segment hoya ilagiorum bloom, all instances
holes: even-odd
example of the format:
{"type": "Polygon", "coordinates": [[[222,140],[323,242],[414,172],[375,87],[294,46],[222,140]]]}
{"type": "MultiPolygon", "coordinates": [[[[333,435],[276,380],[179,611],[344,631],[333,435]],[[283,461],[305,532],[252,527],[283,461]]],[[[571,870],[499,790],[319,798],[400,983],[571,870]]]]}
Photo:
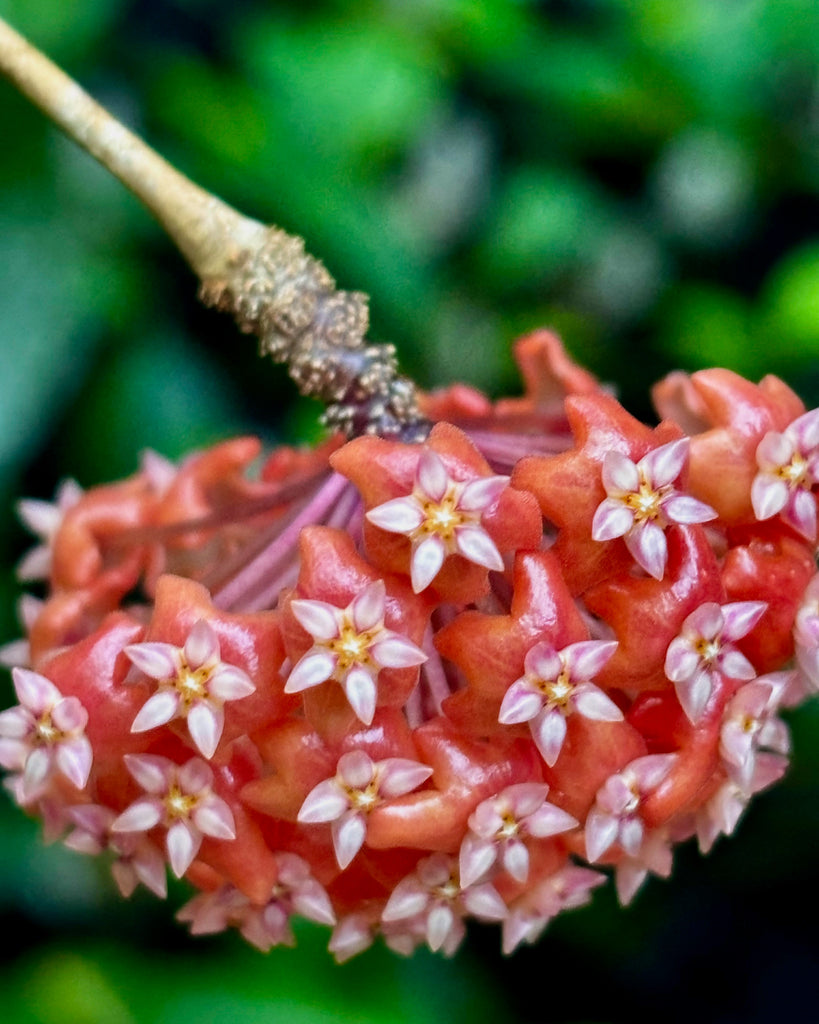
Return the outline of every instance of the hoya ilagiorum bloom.
{"type": "Polygon", "coordinates": [[[675,843],[696,835],[703,850],[732,830],[753,795],[782,777],[790,744],[779,712],[819,689],[819,578],[815,570],[819,421],[782,382],[768,376],[757,386],[724,369],[672,375],[654,389],[660,424],[643,425],[567,357],[555,335],[537,331],[517,344],[525,396],[496,403],[462,384],[421,398],[422,411],[434,424],[423,440],[335,437],[313,451],[277,450],[260,462],[259,442],[244,437],[190,456],[177,467],[151,452],[130,480],[86,491],[64,484],[54,503],[26,502],[20,513],[40,542],[20,567],[20,578],[44,580],[44,592],[20,604],[26,639],[3,648],[20,704],[0,714],[0,758],[14,799],[75,851],[105,855],[125,896],[139,884],[164,897],[167,866],[199,891],[178,915],[198,935],[233,927],[260,949],[293,942],[293,914],[333,927],[329,949],[341,961],[362,951],[378,936],[400,954],[424,944],[452,955],[470,918],[502,922],[504,952],[536,940],[557,912],[583,904],[610,873],[625,904],[649,874],[669,875],[675,843]]]}

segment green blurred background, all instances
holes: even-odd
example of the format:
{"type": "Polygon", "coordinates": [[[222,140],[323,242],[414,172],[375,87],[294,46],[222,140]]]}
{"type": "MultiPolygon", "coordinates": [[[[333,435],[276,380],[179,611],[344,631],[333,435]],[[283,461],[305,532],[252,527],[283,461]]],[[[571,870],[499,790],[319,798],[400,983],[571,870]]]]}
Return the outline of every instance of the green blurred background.
{"type": "MultiPolygon", "coordinates": [[[[302,235],[343,286],[371,293],[374,338],[395,341],[405,370],[427,387],[461,378],[498,396],[518,389],[508,347],[517,334],[542,324],[558,328],[576,357],[613,385],[632,412],[649,418],[647,387],[669,369],[723,364],[752,377],[779,372],[813,405],[819,404],[819,8],[815,0],[311,0],[0,0],[0,12],[190,176],[252,215],[302,235]]],[[[611,891],[598,893],[593,906],[555,921],[539,945],[504,961],[495,928],[475,928],[452,963],[421,952],[407,962],[377,949],[338,969],[324,951],[326,932],[303,927],[298,948],[261,956],[234,937],[193,941],[170,917],[185,895],[175,888],[168,908],[141,894],[124,904],[96,863],[38,841],[36,826],[0,802],[0,908],[8,951],[0,966],[4,1021],[81,1024],[468,1021],[817,1021],[817,850],[819,844],[819,708],[808,705],[793,715],[794,767],[784,784],[758,800],[733,839],[720,841],[708,860],[683,847],[672,882],[651,881],[630,909],[618,910],[611,891]]],[[[252,342],[196,303],[194,278],[135,201],[0,82],[0,641],[16,636],[13,566],[30,542],[13,517],[17,496],[50,497],[59,479],[71,475],[87,486],[132,472],[140,450],[151,446],[171,457],[239,431],[258,431],[269,443],[317,437],[315,406],[295,399],[280,369],[257,362],[252,342]]]]}

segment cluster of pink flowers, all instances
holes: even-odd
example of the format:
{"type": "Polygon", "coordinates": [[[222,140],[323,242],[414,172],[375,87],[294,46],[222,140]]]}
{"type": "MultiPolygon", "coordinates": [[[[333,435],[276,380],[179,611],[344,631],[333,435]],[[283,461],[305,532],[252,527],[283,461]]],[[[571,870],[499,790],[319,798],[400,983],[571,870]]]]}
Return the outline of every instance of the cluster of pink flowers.
{"type": "Polygon", "coordinates": [[[5,648],[20,705],[0,713],[0,762],[15,800],[73,850],[106,855],[125,896],[141,883],[162,898],[167,868],[200,891],[178,914],[197,935],[234,927],[259,949],[293,941],[290,919],[297,914],[333,928],[328,948],[341,961],[368,947],[377,935],[400,954],[424,944],[451,955],[464,935],[466,918],[502,922],[504,951],[535,941],[556,913],[582,904],[612,874],[622,903],[628,903],[648,874],[669,875],[674,844],[696,835],[703,850],[734,829],[751,796],[780,778],[787,765],[788,732],[778,713],[819,689],[819,578],[816,573],[819,419],[776,377],[753,384],[724,369],[671,375],[654,389],[659,426],[640,424],[592,377],[571,363],[553,334],[537,331],[517,344],[526,395],[495,403],[463,385],[424,397],[424,412],[435,425],[421,444],[369,436],[331,439],[315,451],[276,450],[259,464],[259,443],[243,437],[193,455],[177,466],[149,453],[135,477],[86,492],[64,484],[55,503],[25,501],[20,514],[42,542],[20,567],[22,578],[45,581],[44,596],[20,603],[26,638],[5,648]]]}

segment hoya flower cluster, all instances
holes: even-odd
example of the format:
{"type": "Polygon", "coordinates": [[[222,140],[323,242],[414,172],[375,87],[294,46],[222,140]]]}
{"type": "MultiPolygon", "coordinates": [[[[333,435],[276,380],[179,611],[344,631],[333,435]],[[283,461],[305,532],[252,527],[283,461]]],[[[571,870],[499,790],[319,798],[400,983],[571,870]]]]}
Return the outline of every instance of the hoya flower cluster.
{"type": "Polygon", "coordinates": [[[423,944],[451,955],[471,918],[501,923],[503,950],[536,940],[554,915],[583,903],[610,875],[626,904],[649,873],[669,875],[674,844],[696,835],[703,851],[733,829],[751,797],[781,777],[787,763],[788,733],[779,713],[819,688],[819,577],[815,576],[819,419],[776,377],[753,384],[724,369],[669,376],[654,390],[660,425],[644,426],[567,357],[554,336],[538,331],[516,347],[527,394],[495,404],[462,385],[424,398],[424,412],[435,425],[422,443],[368,436],[330,440],[316,451],[277,450],[262,460],[256,439],[235,439],[173,465],[152,453],[127,481],[84,492],[64,484],[55,503],[25,501],[20,513],[41,542],[20,568],[22,578],[45,581],[44,596],[20,603],[26,638],[5,648],[20,704],[0,714],[0,758],[14,799],[75,851],[106,855],[125,896],[139,884],[164,897],[168,868],[199,891],[178,915],[197,935],[234,927],[261,950],[293,941],[293,914],[330,926],[329,950],[341,961],[365,949],[377,935],[401,954],[423,944]]]}

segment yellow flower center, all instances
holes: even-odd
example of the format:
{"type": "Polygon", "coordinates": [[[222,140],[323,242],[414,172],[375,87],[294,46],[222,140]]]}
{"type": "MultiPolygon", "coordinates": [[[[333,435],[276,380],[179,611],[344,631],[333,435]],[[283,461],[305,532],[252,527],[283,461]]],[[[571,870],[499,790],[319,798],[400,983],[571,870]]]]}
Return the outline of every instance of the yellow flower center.
{"type": "Polygon", "coordinates": [[[367,665],[371,663],[369,649],[379,629],[358,632],[350,622],[346,622],[340,629],[339,636],[330,641],[327,646],[337,659],[337,671],[345,671],[355,664],[367,665]]]}
{"type": "Polygon", "coordinates": [[[639,491],[630,493],[625,497],[624,502],[629,509],[634,513],[635,521],[639,523],[646,521],[653,521],[661,516],[661,501],[667,492],[669,488],[654,489],[642,478],[639,491]]]}
{"type": "Polygon", "coordinates": [[[546,699],[548,704],[565,712],[567,711],[570,699],[575,688],[570,680],[568,671],[565,667],[556,678],[551,680],[538,679],[536,683],[539,690],[546,699]]]}
{"type": "Polygon", "coordinates": [[[364,789],[354,789],[349,787],[345,787],[348,796],[353,807],[357,810],[367,813],[372,810],[375,806],[381,802],[378,792],[378,784],[377,779],[373,779],[364,789]]]}
{"type": "Polygon", "coordinates": [[[777,475],[786,482],[791,489],[812,485],[812,481],[810,481],[807,461],[800,453],[795,452],[788,464],[781,466],[777,469],[777,475]]]}
{"type": "Polygon", "coordinates": [[[211,672],[211,666],[203,666],[193,671],[182,658],[182,663],[171,686],[179,693],[185,706],[189,706],[193,701],[207,697],[207,684],[210,678],[211,672]]]}
{"type": "Polygon", "coordinates": [[[427,535],[436,534],[446,541],[453,540],[455,529],[468,521],[469,517],[456,509],[457,499],[454,494],[448,493],[439,503],[429,500],[423,501],[422,508],[425,517],[424,521],[418,529],[417,533],[427,535]]]}
{"type": "Polygon", "coordinates": [[[183,793],[179,786],[175,784],[171,786],[164,802],[168,817],[173,820],[189,817],[191,812],[197,803],[198,797],[188,794],[183,793]]]}
{"type": "Polygon", "coordinates": [[[700,658],[707,663],[713,662],[717,657],[720,651],[721,644],[718,639],[707,640],[701,637],[694,645],[696,651],[700,658]]]}
{"type": "Polygon", "coordinates": [[[63,738],[63,733],[53,725],[50,711],[45,711],[37,722],[35,728],[35,733],[36,741],[43,745],[51,745],[63,738]]]}

